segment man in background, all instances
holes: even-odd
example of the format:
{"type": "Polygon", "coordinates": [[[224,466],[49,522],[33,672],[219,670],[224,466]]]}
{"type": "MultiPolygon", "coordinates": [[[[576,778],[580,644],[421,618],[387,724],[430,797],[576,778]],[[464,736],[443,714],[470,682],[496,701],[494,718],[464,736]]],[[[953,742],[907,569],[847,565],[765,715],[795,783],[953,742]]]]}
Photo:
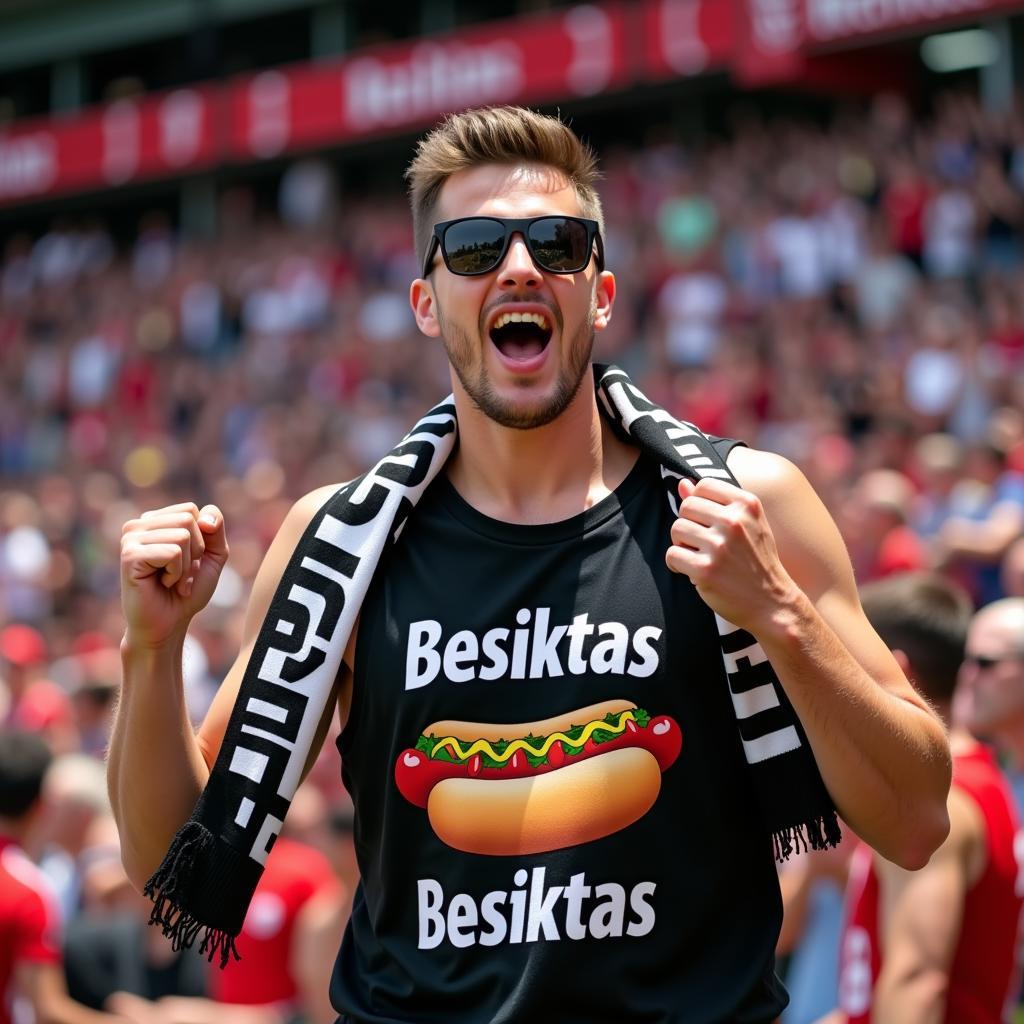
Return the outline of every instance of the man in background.
{"type": "Polygon", "coordinates": [[[971,733],[992,743],[999,753],[1016,799],[1018,814],[1024,813],[1024,597],[1003,598],[985,606],[976,613],[969,626],[965,659],[961,674],[961,692],[957,700],[957,716],[971,733]]]}
{"type": "Polygon", "coordinates": [[[100,1024],[118,1019],[85,1007],[69,998],[62,968],[60,921],[56,900],[42,872],[29,860],[22,848],[32,834],[41,806],[40,794],[52,754],[42,739],[30,732],[0,731],[0,1024],[22,1019],[22,1003],[40,1024],[100,1024]]]}
{"type": "MultiPolygon", "coordinates": [[[[1018,822],[1011,791],[991,752],[961,726],[952,725],[953,783],[947,803],[951,826],[949,836],[923,869],[911,873],[889,862],[862,843],[855,850],[850,872],[847,919],[842,941],[838,1010],[828,1022],[915,1024],[944,1021],[954,1024],[997,1024],[1016,985],[1016,940],[1021,905],[1014,848],[1018,822]]],[[[909,678],[947,723],[951,723],[953,702],[965,646],[973,656],[974,628],[967,643],[972,608],[967,594],[944,579],[931,574],[906,574],[866,585],[861,598],[871,624],[892,650],[909,678]]]]}

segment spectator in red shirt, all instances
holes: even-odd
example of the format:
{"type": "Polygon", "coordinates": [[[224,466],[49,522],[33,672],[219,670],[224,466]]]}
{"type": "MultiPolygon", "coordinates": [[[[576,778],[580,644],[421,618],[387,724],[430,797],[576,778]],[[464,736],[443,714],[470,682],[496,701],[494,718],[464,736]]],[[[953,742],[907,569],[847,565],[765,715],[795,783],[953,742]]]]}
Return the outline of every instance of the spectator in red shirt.
{"type": "Polygon", "coordinates": [[[895,470],[879,469],[864,473],[855,487],[844,524],[844,530],[858,581],[863,583],[899,573],[923,568],[926,563],[926,551],[921,540],[908,525],[914,497],[913,486],[907,477],[895,470]]]}
{"type": "MultiPolygon", "coordinates": [[[[853,854],[847,897],[847,921],[842,943],[838,1009],[826,1024],[897,1021],[903,1024],[944,1021],[948,1024],[996,1024],[1003,1019],[1008,999],[1018,991],[1016,948],[1022,900],[1017,885],[1018,819],[1010,786],[989,750],[953,721],[950,738],[953,755],[953,780],[947,803],[951,833],[924,868],[914,872],[903,871],[860,842],[853,854]]],[[[883,580],[861,590],[868,619],[900,660],[909,678],[945,720],[950,723],[959,667],[963,660],[972,607],[968,594],[936,574],[920,573],[883,580]]]]}
{"type": "Polygon", "coordinates": [[[31,832],[40,806],[41,786],[51,755],[43,740],[29,732],[0,731],[0,1024],[10,1024],[16,1018],[15,1007],[25,1002],[39,1024],[104,1024],[117,1018],[85,1008],[68,997],[61,961],[59,915],[55,899],[44,876],[24,853],[22,846],[31,832]]]}
{"type": "Polygon", "coordinates": [[[42,635],[35,628],[21,624],[11,624],[0,630],[0,680],[6,687],[7,704],[0,725],[41,733],[54,753],[64,753],[78,749],[78,737],[73,721],[73,712],[69,696],[58,686],[43,676],[48,651],[42,635]]]}
{"type": "Polygon", "coordinates": [[[107,1005],[131,1018],[135,1024],[286,1024],[298,1017],[321,1020],[322,1014],[309,1012],[323,1005],[326,988],[320,975],[308,971],[298,960],[309,944],[300,940],[298,926],[301,912],[312,898],[340,888],[329,860],[315,848],[284,836],[277,837],[235,945],[242,960],[231,960],[223,970],[212,970],[208,977],[209,998],[165,996],[154,1003],[122,991],[109,998],[107,1005]],[[306,982],[321,985],[315,992],[306,982]]]}

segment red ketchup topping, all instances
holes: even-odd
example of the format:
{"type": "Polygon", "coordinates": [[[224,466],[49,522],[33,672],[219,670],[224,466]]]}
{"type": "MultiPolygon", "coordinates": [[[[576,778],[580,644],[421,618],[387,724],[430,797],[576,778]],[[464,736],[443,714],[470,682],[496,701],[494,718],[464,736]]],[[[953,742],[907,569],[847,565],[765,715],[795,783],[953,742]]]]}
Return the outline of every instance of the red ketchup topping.
{"type": "Polygon", "coordinates": [[[538,767],[532,767],[524,750],[517,750],[502,768],[484,766],[480,753],[473,754],[467,762],[459,764],[432,758],[423,751],[410,748],[400,754],[395,765],[395,779],[400,792],[414,805],[425,808],[433,786],[444,779],[457,778],[483,779],[499,781],[541,775],[606,752],[632,747],[643,748],[654,756],[663,772],[676,761],[681,749],[682,735],[679,726],[670,716],[651,717],[645,728],[628,719],[625,730],[613,738],[596,744],[592,736],[586,741],[581,752],[571,756],[567,755],[562,741],[556,740],[549,749],[546,762],[538,767]]]}

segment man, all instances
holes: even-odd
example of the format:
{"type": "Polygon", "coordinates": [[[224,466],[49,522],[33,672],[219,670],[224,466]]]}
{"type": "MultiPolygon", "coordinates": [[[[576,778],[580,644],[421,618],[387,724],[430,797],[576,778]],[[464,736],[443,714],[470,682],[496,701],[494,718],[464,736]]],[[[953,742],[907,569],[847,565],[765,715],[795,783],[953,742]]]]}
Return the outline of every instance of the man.
{"type": "MultiPolygon", "coordinates": [[[[1016,992],[1016,945],[1021,905],[1015,849],[1018,824],[1012,794],[991,753],[959,725],[952,726],[953,780],[947,803],[950,821],[950,834],[923,869],[910,873],[860,843],[854,853],[848,890],[848,916],[841,946],[839,1012],[830,1021],[904,1024],[947,1021],[951,1024],[996,1024],[1003,1019],[1008,998],[1016,992]]],[[[862,593],[866,614],[915,684],[946,722],[950,722],[955,690],[972,608],[968,595],[938,575],[905,574],[866,586],[862,593]]]]}
{"type": "Polygon", "coordinates": [[[48,770],[43,787],[44,810],[39,823],[40,868],[48,878],[57,896],[62,921],[68,923],[81,908],[82,878],[91,856],[95,853],[97,833],[104,834],[106,824],[113,830],[109,800],[106,789],[102,763],[86,754],[70,753],[56,757],[48,770]]]}
{"type": "Polygon", "coordinates": [[[1009,468],[1007,453],[995,444],[977,444],[968,454],[961,488],[964,493],[954,505],[936,538],[934,554],[937,563],[962,576],[979,605],[988,604],[1004,596],[1000,578],[1000,562],[1024,529],[1024,475],[1009,468]]]}
{"type": "MultiPolygon", "coordinates": [[[[599,411],[589,367],[594,334],[609,325],[616,281],[604,268],[594,158],[562,122],[522,109],[497,107],[453,116],[423,141],[409,171],[416,243],[425,268],[409,291],[420,332],[443,342],[449,359],[460,438],[449,463],[427,491],[365,598],[338,683],[344,782],[353,795],[361,881],[330,989],[343,1021],[662,1020],[770,1021],[786,1002],[772,967],[780,911],[776,872],[737,752],[735,717],[723,744],[709,742],[706,724],[730,708],[713,611],[760,640],[805,727],[825,782],[850,826],[902,864],[919,868],[945,835],[949,758],[944,732],[861,614],[849,564],[835,526],[800,473],[781,458],[722,443],[741,488],[713,479],[680,483],[681,514],[673,515],[655,465],[617,435],[599,411]],[[646,750],[595,756],[596,745],[645,723],[676,746],[664,774],[646,750]],[[400,785],[404,770],[444,765],[421,745],[461,751],[464,778],[441,781],[426,797],[400,785]],[[563,760],[586,748],[571,792],[552,801],[564,772],[530,778],[523,774],[546,756],[563,760]],[[507,761],[512,776],[488,785],[487,774],[507,761]],[[616,820],[593,831],[600,809],[616,820]],[[591,717],[602,700],[612,721],[591,717]]],[[[220,510],[187,503],[150,512],[126,525],[122,551],[125,673],[108,774],[130,875],[140,885],[152,872],[204,786],[270,598],[301,532],[334,488],[301,499],[280,531],[253,587],[245,648],[194,739],[182,715],[179,652],[190,618],[207,602],[228,552],[220,510]]]]}
{"type": "Polygon", "coordinates": [[[15,623],[0,629],[0,726],[33,731],[42,735],[50,749],[58,754],[78,749],[78,739],[70,698],[60,687],[46,678],[47,650],[45,641],[39,631],[27,625],[15,623]]]}
{"type": "Polygon", "coordinates": [[[993,743],[1004,759],[1006,770],[1015,794],[1019,813],[1024,814],[1024,597],[1008,597],[985,606],[978,611],[970,623],[962,676],[962,699],[958,699],[957,712],[970,732],[993,743]]]}
{"type": "Polygon", "coordinates": [[[905,475],[896,470],[883,468],[870,470],[860,477],[849,499],[844,535],[848,545],[857,579],[864,582],[883,578],[894,574],[923,568],[927,562],[925,546],[908,525],[914,496],[913,484],[905,475]]]}
{"type": "Polygon", "coordinates": [[[51,753],[42,739],[30,732],[0,731],[0,1024],[10,1024],[26,1010],[34,1014],[34,1020],[51,1024],[100,1024],[117,1019],[87,1008],[69,999],[61,962],[60,919],[55,897],[41,871],[29,859],[21,848],[31,834],[41,806],[40,795],[51,753]]]}

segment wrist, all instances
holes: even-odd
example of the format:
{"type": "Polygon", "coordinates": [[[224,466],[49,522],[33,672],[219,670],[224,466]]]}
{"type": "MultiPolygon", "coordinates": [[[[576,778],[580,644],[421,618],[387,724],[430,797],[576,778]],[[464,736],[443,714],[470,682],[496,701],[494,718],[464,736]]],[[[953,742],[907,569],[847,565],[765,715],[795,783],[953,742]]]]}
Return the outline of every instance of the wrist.
{"type": "Polygon", "coordinates": [[[120,650],[123,667],[148,667],[172,662],[180,664],[183,654],[185,637],[187,629],[183,628],[158,641],[140,635],[128,626],[121,640],[120,650]]]}
{"type": "Polygon", "coordinates": [[[817,613],[809,597],[790,579],[787,585],[780,587],[774,604],[763,624],[753,631],[762,643],[779,644],[791,644],[797,642],[806,632],[808,623],[817,613]]]}

